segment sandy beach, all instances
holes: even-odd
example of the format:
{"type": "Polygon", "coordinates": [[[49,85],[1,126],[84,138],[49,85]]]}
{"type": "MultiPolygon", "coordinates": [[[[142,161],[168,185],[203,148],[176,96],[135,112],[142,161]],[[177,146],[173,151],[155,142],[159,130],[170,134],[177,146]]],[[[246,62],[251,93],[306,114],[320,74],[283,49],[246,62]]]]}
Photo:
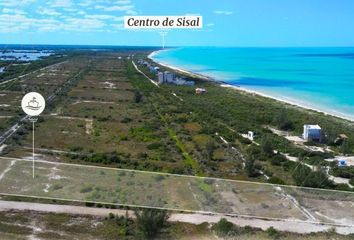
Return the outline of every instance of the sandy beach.
{"type": "Polygon", "coordinates": [[[155,59],[152,58],[157,54],[162,51],[169,51],[167,50],[157,50],[159,51],[155,51],[148,55],[148,58],[155,62],[156,63],[167,68],[183,73],[189,75],[193,77],[202,79],[204,80],[213,81],[217,82],[218,81],[208,76],[203,75],[195,73],[173,66],[160,62],[155,59]]]}
{"type": "Polygon", "coordinates": [[[211,77],[196,73],[183,69],[163,63],[154,59],[155,55],[162,51],[168,51],[168,49],[164,50],[158,50],[153,52],[148,55],[148,58],[160,65],[173,70],[198,78],[209,81],[212,81],[220,85],[221,87],[233,89],[237,91],[241,91],[249,94],[253,94],[278,101],[284,103],[294,106],[320,113],[345,120],[349,121],[354,124],[354,118],[337,113],[323,110],[305,103],[301,103],[292,99],[288,99],[277,97],[257,91],[239,86],[228,84],[222,81],[218,81],[217,79],[211,77]]]}

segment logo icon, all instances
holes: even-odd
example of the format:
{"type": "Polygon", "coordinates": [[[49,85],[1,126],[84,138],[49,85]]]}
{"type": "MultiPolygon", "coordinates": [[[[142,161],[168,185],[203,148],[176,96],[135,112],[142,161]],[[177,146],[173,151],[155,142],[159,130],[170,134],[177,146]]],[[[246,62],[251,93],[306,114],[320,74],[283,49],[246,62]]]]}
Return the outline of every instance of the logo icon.
{"type": "Polygon", "coordinates": [[[27,93],[23,98],[21,104],[23,110],[27,115],[32,116],[36,116],[40,115],[43,111],[45,107],[45,100],[42,95],[36,92],[29,92],[31,93],[27,93]]]}

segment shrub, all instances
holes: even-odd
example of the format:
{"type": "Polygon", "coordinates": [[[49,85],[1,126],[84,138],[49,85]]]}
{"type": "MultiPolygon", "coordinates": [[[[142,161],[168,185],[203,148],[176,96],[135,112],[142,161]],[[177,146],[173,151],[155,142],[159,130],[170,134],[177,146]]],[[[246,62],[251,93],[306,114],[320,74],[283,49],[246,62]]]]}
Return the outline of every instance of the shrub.
{"type": "Polygon", "coordinates": [[[128,117],[124,117],[121,121],[121,123],[128,123],[132,121],[132,119],[128,117]]]}
{"type": "Polygon", "coordinates": [[[275,122],[278,128],[285,131],[292,130],[294,130],[294,126],[293,124],[288,118],[285,112],[281,111],[278,115],[275,120],[275,122]]]}
{"type": "Polygon", "coordinates": [[[271,140],[267,137],[262,140],[261,147],[262,147],[262,151],[265,155],[270,156],[274,155],[273,148],[273,144],[271,140]]]}
{"type": "Polygon", "coordinates": [[[271,164],[276,166],[280,166],[282,163],[283,162],[287,161],[286,160],[286,158],[282,155],[279,154],[275,155],[275,156],[271,158],[271,164]]]}
{"type": "Polygon", "coordinates": [[[327,174],[323,171],[313,171],[308,167],[303,165],[299,165],[293,173],[293,177],[295,181],[298,186],[308,187],[321,188],[327,188],[332,187],[334,186],[333,182],[328,179],[327,174]]]}
{"type": "Polygon", "coordinates": [[[146,147],[150,150],[153,150],[161,148],[163,145],[161,143],[156,142],[154,143],[150,144],[146,147]]]}
{"type": "Polygon", "coordinates": [[[253,158],[250,158],[246,160],[245,165],[245,170],[248,176],[250,177],[254,177],[258,175],[256,170],[255,161],[253,158]]]}
{"type": "Polygon", "coordinates": [[[169,216],[168,212],[166,210],[154,209],[150,209],[146,208],[144,209],[139,211],[137,210],[135,211],[136,221],[138,229],[145,239],[152,239],[156,237],[157,235],[161,230],[161,229],[165,227],[169,216]]]}
{"type": "Polygon", "coordinates": [[[214,230],[218,236],[225,237],[225,236],[229,236],[235,232],[236,228],[236,226],[232,223],[228,221],[224,218],[223,217],[220,221],[213,225],[212,230],[214,230]]]}
{"type": "Polygon", "coordinates": [[[281,179],[275,176],[273,176],[267,181],[270,183],[274,184],[285,185],[286,183],[281,179]]]}
{"type": "Polygon", "coordinates": [[[134,93],[134,102],[136,103],[140,103],[142,99],[142,97],[141,93],[137,90],[135,90],[134,93]]]}
{"type": "Polygon", "coordinates": [[[85,186],[80,189],[80,193],[87,193],[92,191],[93,189],[93,187],[91,186],[85,186]]]}
{"type": "Polygon", "coordinates": [[[275,229],[273,227],[269,227],[266,231],[266,232],[268,235],[270,237],[274,239],[278,239],[280,237],[280,233],[275,229]]]}

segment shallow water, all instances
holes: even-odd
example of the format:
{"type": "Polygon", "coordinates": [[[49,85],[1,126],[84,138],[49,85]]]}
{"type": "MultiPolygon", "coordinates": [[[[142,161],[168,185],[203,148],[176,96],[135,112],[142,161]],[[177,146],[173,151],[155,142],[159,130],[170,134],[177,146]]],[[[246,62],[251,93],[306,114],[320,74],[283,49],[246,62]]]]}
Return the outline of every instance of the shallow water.
{"type": "Polygon", "coordinates": [[[256,91],[281,99],[344,117],[354,119],[354,48],[228,48],[206,47],[193,47],[172,49],[157,52],[152,58],[163,63],[200,74],[209,76],[215,79],[256,91]]]}

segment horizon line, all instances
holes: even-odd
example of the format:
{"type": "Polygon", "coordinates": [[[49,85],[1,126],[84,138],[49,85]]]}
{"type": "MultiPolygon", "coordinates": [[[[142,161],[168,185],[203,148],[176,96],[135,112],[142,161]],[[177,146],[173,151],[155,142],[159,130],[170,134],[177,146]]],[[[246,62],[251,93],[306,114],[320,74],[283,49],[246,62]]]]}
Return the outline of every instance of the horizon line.
{"type": "MultiPolygon", "coordinates": [[[[253,45],[255,46],[249,45],[251,46],[234,45],[230,46],[216,45],[184,45],[186,46],[178,45],[171,45],[169,46],[165,46],[165,48],[169,48],[192,47],[207,47],[214,48],[212,47],[219,48],[354,48],[354,45],[342,46],[331,45],[325,46],[316,46],[312,45],[304,46],[291,45],[287,46],[271,46],[273,45],[267,46],[261,46],[253,45]]],[[[159,45],[129,45],[121,44],[123,45],[105,44],[66,44],[44,43],[38,43],[34,44],[24,43],[0,43],[0,46],[68,46],[91,47],[135,47],[158,48],[163,48],[159,45]]]]}

